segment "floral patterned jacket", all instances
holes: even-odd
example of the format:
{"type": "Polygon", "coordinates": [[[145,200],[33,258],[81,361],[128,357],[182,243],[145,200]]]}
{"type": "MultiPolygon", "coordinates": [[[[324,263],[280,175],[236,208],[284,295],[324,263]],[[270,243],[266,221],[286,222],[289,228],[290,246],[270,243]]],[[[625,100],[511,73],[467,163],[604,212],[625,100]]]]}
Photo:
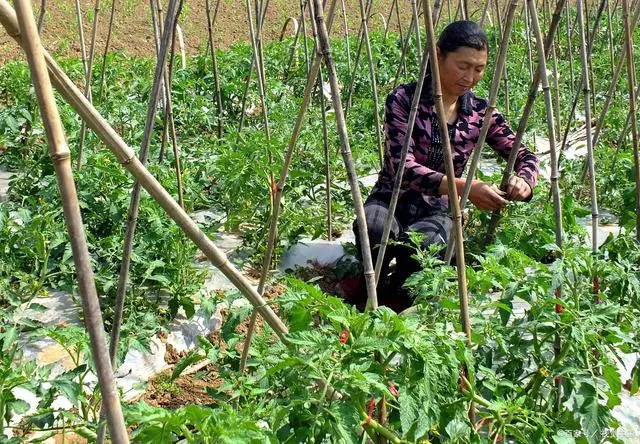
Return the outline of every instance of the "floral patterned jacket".
{"type": "MultiPolygon", "coordinates": [[[[445,209],[448,201],[446,196],[441,196],[438,191],[445,171],[437,117],[431,92],[430,83],[427,78],[423,88],[407,157],[400,193],[400,203],[420,199],[437,209],[445,209]]],[[[388,95],[385,107],[385,154],[383,167],[372,192],[378,199],[391,195],[396,169],[399,164],[412,100],[416,85],[415,83],[401,85],[388,95]]],[[[471,92],[461,96],[457,120],[453,125],[448,125],[456,177],[461,177],[467,162],[478,140],[488,103],[471,92]]],[[[491,117],[491,122],[486,141],[503,158],[507,158],[515,141],[515,135],[501,114],[494,110],[491,117]]],[[[533,191],[539,171],[539,159],[521,144],[515,165],[516,174],[524,179],[533,191]]]]}

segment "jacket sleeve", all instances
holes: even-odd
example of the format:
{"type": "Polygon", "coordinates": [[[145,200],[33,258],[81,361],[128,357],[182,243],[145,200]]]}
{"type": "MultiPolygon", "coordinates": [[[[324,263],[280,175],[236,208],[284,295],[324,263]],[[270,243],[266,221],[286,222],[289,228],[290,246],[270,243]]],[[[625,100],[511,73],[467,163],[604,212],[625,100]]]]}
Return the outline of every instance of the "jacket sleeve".
{"type": "MultiPolygon", "coordinates": [[[[497,111],[493,110],[490,127],[487,136],[487,142],[502,158],[507,159],[515,142],[515,135],[501,114],[497,111]]],[[[529,150],[522,144],[518,150],[514,168],[517,175],[526,181],[533,191],[537,182],[537,178],[539,173],[539,160],[536,155],[529,150]]]]}
{"type": "MultiPolygon", "coordinates": [[[[393,182],[401,157],[401,153],[404,141],[407,134],[409,116],[411,104],[405,89],[401,87],[390,93],[386,100],[385,109],[385,162],[384,167],[387,171],[387,175],[393,182]]],[[[427,195],[439,195],[439,187],[445,174],[429,168],[417,162],[414,151],[416,149],[413,136],[409,144],[402,184],[402,189],[411,189],[427,195]]],[[[414,130],[419,124],[416,119],[414,130]]]]}

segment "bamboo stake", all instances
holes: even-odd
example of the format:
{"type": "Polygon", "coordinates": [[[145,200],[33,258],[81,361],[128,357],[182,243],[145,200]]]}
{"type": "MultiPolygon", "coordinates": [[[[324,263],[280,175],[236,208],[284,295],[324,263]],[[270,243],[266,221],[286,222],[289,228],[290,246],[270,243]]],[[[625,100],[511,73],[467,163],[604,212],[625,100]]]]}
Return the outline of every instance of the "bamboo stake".
{"type": "Polygon", "coordinates": [[[323,57],[327,68],[328,76],[331,87],[331,92],[336,121],[341,143],[341,149],[353,198],[363,257],[364,273],[368,297],[367,306],[374,310],[378,308],[374,271],[371,256],[363,203],[357,179],[357,175],[351,152],[344,115],[341,105],[340,93],[330,48],[327,27],[325,23],[320,0],[314,0],[316,24],[318,35],[318,42],[316,49],[318,58],[323,57]]]}
{"type": "MultiPolygon", "coordinates": [[[[588,81],[583,81],[583,87],[586,127],[586,137],[588,165],[590,176],[591,207],[592,215],[592,253],[597,253],[598,245],[597,241],[598,235],[598,206],[596,190],[596,181],[592,139],[591,132],[591,112],[590,89],[588,81]]],[[[587,49],[584,25],[584,21],[583,0],[577,0],[577,4],[578,24],[580,40],[580,53],[582,65],[582,73],[583,79],[588,79],[588,70],[587,49]]]]}
{"type": "Polygon", "coordinates": [[[104,51],[103,56],[100,78],[99,85],[99,91],[98,96],[100,100],[102,100],[104,83],[105,79],[106,65],[106,61],[110,45],[112,33],[115,14],[116,8],[116,0],[112,0],[108,29],[104,51]]]}
{"type": "MultiPolygon", "coordinates": [[[[310,102],[313,87],[321,71],[321,57],[315,57],[312,62],[306,84],[301,105],[294,127],[284,159],[283,167],[281,171],[279,180],[275,187],[275,193],[273,199],[273,207],[270,222],[267,248],[263,260],[261,277],[259,281],[257,293],[262,296],[269,272],[277,238],[277,230],[283,192],[294,152],[302,127],[304,117],[310,102]]],[[[250,320],[243,347],[240,363],[240,367],[241,373],[245,371],[247,361],[256,321],[256,312],[254,311],[250,320]]],[[[331,29],[335,12],[336,1],[332,0],[327,13],[328,19],[328,27],[331,29]]],[[[317,31],[313,26],[313,33],[317,31]]],[[[313,12],[312,7],[309,11],[313,12]]]]}
{"type": "Polygon", "coordinates": [[[572,42],[571,22],[570,15],[570,3],[566,1],[566,22],[567,44],[567,51],[569,58],[570,87],[571,93],[573,96],[574,92],[574,86],[575,82],[574,77],[573,61],[572,42]]]}
{"type": "MultiPolygon", "coordinates": [[[[630,123],[631,117],[631,112],[629,112],[626,119],[622,129],[616,142],[616,148],[610,169],[612,175],[615,171],[616,166],[620,149],[621,149],[628,134],[628,128],[630,123]]],[[[636,90],[636,98],[640,93],[640,84],[636,90]]]]}
{"type": "MultiPolygon", "coordinates": [[[[526,103],[524,107],[522,115],[519,122],[513,147],[509,155],[503,174],[500,187],[501,190],[505,191],[514,168],[516,159],[526,128],[533,106],[536,97],[541,73],[537,69],[534,74],[534,79],[530,86],[526,103]]],[[[560,20],[560,16],[565,4],[566,0],[558,0],[548,32],[545,38],[544,53],[546,57],[550,50],[560,20]]],[[[492,215],[485,238],[485,243],[487,244],[493,241],[494,234],[500,219],[500,211],[495,211],[492,215]]]]}
{"type": "MultiPolygon", "coordinates": [[[[217,64],[216,49],[213,31],[213,28],[210,11],[210,0],[206,0],[205,6],[206,12],[209,43],[212,55],[212,65],[214,77],[214,82],[216,101],[218,126],[217,127],[217,133],[218,139],[222,139],[222,131],[223,125],[222,114],[223,116],[221,93],[218,69],[217,64]]],[[[217,12],[220,0],[216,0],[215,9],[217,14],[217,12]]]]}
{"type": "Polygon", "coordinates": [[[50,154],[55,169],[60,191],[67,230],[70,238],[84,315],[85,326],[89,334],[91,349],[103,401],[107,407],[107,419],[114,443],[125,443],[129,442],[113,373],[108,356],[102,318],[81,215],[71,168],[70,153],[54,97],[35,21],[33,17],[30,0],[16,0],[15,4],[19,26],[18,35],[22,30],[23,38],[23,46],[27,55],[33,83],[47,136],[50,154]]]}
{"type": "MultiPolygon", "coordinates": [[[[343,22],[345,38],[345,43],[347,63],[347,71],[351,73],[351,57],[350,48],[349,31],[347,19],[347,14],[346,9],[345,0],[341,0],[341,3],[343,22]]],[[[385,31],[385,41],[386,39],[387,31],[385,31]]],[[[398,1],[394,0],[394,3],[398,1]]],[[[392,7],[393,10],[393,4],[392,7]]]]}
{"type": "Polygon", "coordinates": [[[398,81],[401,71],[407,74],[406,63],[406,56],[408,52],[410,38],[411,34],[409,30],[414,26],[414,20],[415,18],[412,14],[412,17],[405,40],[404,39],[400,57],[400,62],[398,65],[392,86],[394,90],[398,83],[398,81]]]}
{"type": "MultiPolygon", "coordinates": [[[[561,127],[560,110],[560,97],[559,82],[558,67],[556,46],[557,46],[558,37],[557,34],[554,43],[551,47],[552,74],[553,76],[553,90],[554,94],[553,99],[554,111],[554,115],[556,119],[554,135],[558,138],[561,127]]],[[[546,15],[551,16],[551,8],[549,0],[544,0],[546,15]]]]}
{"type": "MultiPolygon", "coordinates": [[[[414,30],[416,35],[416,39],[417,53],[420,54],[422,50],[421,38],[420,31],[417,0],[411,0],[411,4],[413,17],[414,30]]],[[[429,1],[425,0],[423,1],[429,1]]]]}
{"type": "MultiPolygon", "coordinates": [[[[357,75],[357,71],[359,66],[360,58],[362,52],[362,48],[364,44],[364,36],[362,32],[362,27],[363,23],[361,20],[358,36],[359,41],[355,59],[351,73],[348,91],[347,92],[347,98],[344,112],[345,116],[348,115],[351,105],[352,95],[354,91],[355,80],[357,75]]],[[[369,15],[372,5],[372,0],[368,0],[367,4],[366,13],[367,17],[369,15]]]]}
{"type": "Polygon", "coordinates": [[[393,222],[406,162],[409,146],[412,139],[412,135],[422,90],[428,67],[429,55],[428,45],[425,45],[421,61],[420,70],[413,95],[410,111],[407,123],[407,128],[400,156],[400,159],[394,179],[394,184],[383,231],[376,261],[375,268],[376,286],[380,279],[380,275],[393,222]]]}
{"type": "MultiPolygon", "coordinates": [[[[558,161],[556,146],[556,137],[554,123],[554,111],[549,83],[546,73],[546,56],[544,44],[541,32],[534,1],[532,0],[527,0],[529,7],[533,31],[535,37],[538,55],[538,64],[539,76],[541,80],[545,104],[550,152],[550,161],[551,173],[550,180],[554,206],[555,226],[555,234],[556,244],[561,250],[563,238],[562,213],[562,205],[559,184],[558,161]]],[[[554,46],[550,45],[552,52],[554,46]]]]}
{"type": "Polygon", "coordinates": [[[526,43],[527,47],[527,59],[530,78],[530,82],[534,81],[533,80],[534,65],[533,62],[531,40],[530,19],[530,15],[527,8],[525,3],[523,6],[524,17],[525,27],[526,43]]]}
{"type": "Polygon", "coordinates": [[[488,13],[491,2],[490,0],[486,0],[484,5],[483,8],[483,12],[481,18],[481,19],[479,22],[479,26],[482,27],[484,26],[484,23],[488,15],[488,13]]]}
{"type": "Polygon", "coordinates": [[[627,49],[627,70],[630,104],[631,126],[634,164],[636,184],[636,239],[640,242],[640,157],[638,143],[637,110],[636,103],[637,98],[635,86],[636,76],[634,65],[633,40],[633,35],[629,20],[629,4],[628,0],[622,0],[623,18],[625,33],[625,45],[627,49]]]}
{"type": "Polygon", "coordinates": [[[38,34],[41,34],[43,29],[44,23],[44,19],[46,12],[46,0],[41,0],[41,3],[39,15],[38,24],[37,23],[38,34]]]}
{"type": "MultiPolygon", "coordinates": [[[[504,70],[512,28],[519,0],[510,0],[504,27],[504,33],[502,37],[489,95],[488,104],[485,112],[482,126],[479,135],[478,140],[473,150],[473,153],[468,171],[464,189],[460,197],[460,211],[463,211],[466,206],[469,194],[474,180],[491,122],[493,112],[495,109],[501,81],[501,74],[504,70]]],[[[446,264],[450,264],[453,254],[453,249],[456,242],[455,235],[453,232],[449,237],[444,260],[446,264]]]]}
{"type": "MultiPolygon", "coordinates": [[[[296,28],[296,32],[294,38],[294,40],[287,65],[287,70],[286,68],[284,80],[287,80],[296,54],[297,43],[298,43],[300,33],[302,28],[300,26],[296,28]]],[[[302,14],[297,22],[299,23],[304,20],[304,16],[302,14]]]]}
{"type": "Polygon", "coordinates": [[[305,8],[308,4],[308,0],[300,0],[301,16],[301,20],[303,36],[303,47],[305,59],[306,73],[309,76],[309,64],[310,64],[308,52],[307,36],[306,21],[305,12],[305,8]]]}
{"type": "MultiPolygon", "coordinates": [[[[396,8],[398,0],[393,0],[391,6],[391,7],[387,16],[386,22],[388,25],[385,29],[384,37],[383,40],[386,41],[387,39],[394,10],[396,8]]],[[[342,1],[344,5],[344,0],[342,0],[342,1]]]]}
{"type": "Polygon", "coordinates": [[[84,36],[82,15],[82,11],[80,5],[80,0],[75,0],[75,6],[77,23],[78,29],[82,63],[83,63],[84,70],[85,76],[88,69],[86,55],[86,49],[84,36]]]}
{"type": "MultiPolygon", "coordinates": [[[[141,190],[141,181],[136,181],[133,186],[128,213],[128,217],[123,248],[123,255],[117,289],[115,310],[111,337],[110,352],[113,360],[115,360],[120,334],[120,330],[128,280],[131,257],[138,215],[141,190]]],[[[160,90],[166,66],[166,59],[171,37],[172,25],[179,15],[182,5],[182,0],[171,0],[168,7],[160,48],[158,55],[151,95],[148,106],[144,133],[139,155],[139,161],[142,168],[146,164],[154,123],[157,105],[160,95],[160,90]]],[[[166,90],[170,87],[165,85],[166,90]]]]}
{"type": "MultiPolygon", "coordinates": [[[[43,51],[53,86],[87,123],[96,134],[116,156],[120,162],[161,206],[169,216],[200,249],[207,257],[259,311],[261,315],[282,341],[286,343],[287,330],[284,324],[255,290],[247,279],[230,263],[228,259],[200,229],[197,225],[144,166],[132,150],[90,103],[86,99],[82,93],[60,68],[48,53],[43,51]]],[[[0,21],[7,31],[19,44],[23,44],[14,11],[6,0],[0,0],[0,21]]]]}
{"type": "MultiPolygon", "coordinates": [[[[508,70],[505,63],[503,75],[505,102],[505,116],[508,120],[510,113],[510,98],[508,70]]],[[[503,20],[502,22],[500,7],[498,1],[499,0],[494,0],[494,8],[497,18],[497,25],[501,35],[503,34],[504,30],[503,20]]]]}
{"type": "Polygon", "coordinates": [[[184,210],[184,196],[181,169],[180,151],[177,144],[177,138],[174,119],[172,101],[172,87],[174,60],[176,39],[178,28],[178,18],[176,18],[172,32],[172,40],[168,73],[165,71],[164,76],[164,80],[166,87],[166,92],[165,115],[164,126],[166,127],[168,121],[171,134],[172,146],[174,155],[175,169],[179,204],[184,210]]]}
{"type": "MultiPolygon", "coordinates": [[[[403,33],[402,22],[400,18],[399,6],[396,9],[396,17],[398,25],[400,42],[404,42],[403,33]]],[[[407,71],[406,62],[407,61],[403,58],[400,65],[402,66],[402,72],[406,75],[407,71]]],[[[397,75],[396,78],[398,77],[397,75]]]]}
{"type": "MultiPolygon", "coordinates": [[[[92,101],[92,94],[91,87],[95,49],[97,38],[97,33],[99,20],[100,4],[100,0],[95,0],[94,7],[94,17],[92,31],[92,37],[87,66],[85,82],[85,94],[89,101],[92,101]]],[[[86,135],[86,124],[82,121],[80,133],[80,141],[78,149],[76,169],[80,170],[82,166],[83,151],[86,135]]]]}
{"type": "MultiPolygon", "coordinates": [[[[238,129],[237,134],[238,132],[237,140],[239,140],[240,134],[242,130],[244,122],[246,105],[248,97],[249,88],[251,81],[256,62],[256,57],[255,52],[252,52],[252,58],[250,64],[249,71],[245,82],[243,98],[241,111],[238,129]]],[[[267,1],[265,6],[268,6],[268,0],[267,1]]],[[[304,20],[304,17],[301,18],[304,20]]],[[[262,27],[262,24],[259,25],[262,27]]],[[[261,16],[264,17],[264,15],[261,16]]]]}
{"type": "Polygon", "coordinates": [[[614,42],[612,26],[612,16],[611,5],[610,0],[606,0],[607,12],[607,21],[609,52],[610,57],[611,75],[613,76],[614,72],[614,68],[615,63],[614,59],[615,57],[614,42]]]}
{"type": "Polygon", "coordinates": [[[332,216],[331,182],[331,169],[329,143],[328,135],[326,111],[326,102],[323,91],[324,85],[324,80],[322,70],[320,70],[318,79],[320,86],[320,94],[319,92],[321,110],[323,143],[325,162],[325,184],[326,206],[327,239],[329,241],[333,241],[332,216]]]}
{"type": "MultiPolygon", "coordinates": [[[[439,70],[437,64],[432,62],[431,70],[433,82],[433,97],[440,128],[440,136],[442,141],[445,167],[448,187],[449,205],[452,214],[453,224],[456,240],[457,273],[458,281],[458,291],[460,302],[460,318],[462,329],[466,336],[468,346],[470,351],[472,344],[470,319],[469,321],[466,273],[466,267],[464,253],[464,239],[462,233],[462,215],[460,209],[455,179],[455,173],[451,148],[447,127],[447,120],[443,103],[439,70]]],[[[427,45],[429,49],[430,57],[434,62],[437,60],[436,39],[432,19],[430,1],[423,1],[424,20],[427,33],[427,45]]],[[[472,403],[469,410],[469,419],[473,425],[475,422],[475,409],[472,403]]],[[[468,374],[466,368],[462,372],[468,374]]]]}
{"type": "Polygon", "coordinates": [[[184,36],[181,28],[178,23],[176,26],[175,33],[177,35],[181,58],[181,65],[182,69],[186,69],[187,66],[186,61],[186,56],[184,40],[184,36]]]}
{"type": "Polygon", "coordinates": [[[367,16],[365,11],[364,0],[360,0],[359,2],[362,19],[363,38],[365,45],[369,67],[370,79],[374,105],[374,111],[373,109],[377,146],[380,165],[381,168],[383,164],[384,151],[381,131],[381,126],[379,114],[379,110],[378,91],[375,72],[372,52],[368,34],[368,29],[367,16]]]}

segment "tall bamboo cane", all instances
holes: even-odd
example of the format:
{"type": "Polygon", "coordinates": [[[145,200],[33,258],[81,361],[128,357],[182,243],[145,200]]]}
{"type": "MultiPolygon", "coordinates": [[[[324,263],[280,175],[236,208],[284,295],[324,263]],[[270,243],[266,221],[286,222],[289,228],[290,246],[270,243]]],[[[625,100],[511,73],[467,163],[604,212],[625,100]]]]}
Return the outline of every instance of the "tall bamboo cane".
{"type": "Polygon", "coordinates": [[[491,4],[491,0],[486,0],[484,5],[483,8],[483,12],[480,20],[478,24],[479,24],[480,28],[484,26],[484,23],[488,15],[489,8],[491,4]]]}
{"type": "MultiPolygon", "coordinates": [[[[399,39],[400,43],[404,41],[403,34],[402,22],[400,16],[399,7],[397,7],[396,10],[396,17],[398,25],[399,39]]],[[[403,62],[401,62],[401,64],[404,74],[406,75],[407,70],[406,65],[406,60],[405,62],[403,58],[403,62]]]]}
{"type": "MultiPolygon", "coordinates": [[[[596,190],[595,166],[593,152],[593,141],[591,133],[591,108],[590,87],[588,81],[583,81],[583,87],[586,127],[586,138],[588,165],[590,176],[591,210],[592,214],[592,252],[596,254],[598,246],[597,240],[598,234],[598,206],[596,190]]],[[[582,73],[583,79],[588,79],[588,70],[587,47],[585,33],[583,0],[577,0],[578,25],[580,40],[580,53],[582,65],[582,73]]]]}
{"type": "MultiPolygon", "coordinates": [[[[530,86],[526,103],[519,122],[513,147],[507,159],[507,164],[504,169],[500,187],[501,190],[505,191],[514,168],[517,156],[526,128],[533,106],[536,97],[541,73],[537,69],[534,74],[534,79],[530,86]]],[[[558,0],[548,32],[545,38],[545,58],[549,53],[560,20],[560,16],[565,4],[566,0],[558,0]]],[[[494,234],[501,215],[500,211],[495,211],[491,217],[485,238],[485,243],[490,243],[493,239],[494,234]]]]}
{"type": "Polygon", "coordinates": [[[414,25],[414,17],[412,14],[412,18],[406,34],[406,36],[403,42],[401,39],[402,47],[400,58],[400,61],[398,65],[392,86],[393,89],[397,86],[401,71],[407,74],[406,63],[406,56],[408,52],[410,37],[411,39],[411,34],[410,30],[414,25]]]}
{"type": "MultiPolygon", "coordinates": [[[[275,188],[275,194],[273,198],[273,208],[270,220],[269,232],[266,251],[263,259],[261,276],[259,282],[257,291],[259,295],[263,294],[269,271],[277,238],[277,233],[278,221],[281,209],[282,196],[294,152],[302,127],[303,120],[310,102],[312,90],[321,70],[321,65],[322,59],[319,57],[315,57],[312,62],[303,95],[302,101],[294,127],[284,159],[283,167],[281,171],[279,180],[275,188]]],[[[244,372],[253,334],[255,330],[256,316],[256,311],[252,315],[246,335],[240,362],[240,370],[244,372]]],[[[332,0],[329,6],[327,13],[328,18],[327,25],[330,31],[335,13],[336,1],[332,0]]],[[[316,32],[316,27],[314,26],[312,31],[316,32]]],[[[309,11],[314,11],[311,7],[309,11]]]]}
{"type": "Polygon", "coordinates": [[[70,153],[54,97],[35,21],[33,17],[30,0],[15,0],[19,28],[23,36],[23,46],[27,55],[32,78],[48,141],[50,156],[53,162],[59,186],[67,229],[70,239],[81,297],[86,328],[89,334],[93,359],[96,367],[99,385],[103,401],[107,407],[107,418],[113,441],[117,443],[128,443],[128,438],[112,369],[108,356],[103,323],[81,215],[71,168],[70,153]]]}
{"type": "MultiPolygon", "coordinates": [[[[557,35],[551,48],[552,73],[553,77],[553,89],[554,97],[553,95],[554,115],[556,120],[554,133],[557,138],[561,127],[560,108],[560,98],[559,79],[558,70],[557,53],[556,48],[558,39],[557,35]]],[[[544,7],[547,15],[551,17],[550,3],[549,0],[544,0],[544,7]]]]}
{"type": "Polygon", "coordinates": [[[636,91],[635,86],[636,76],[634,64],[633,41],[633,35],[629,20],[629,4],[628,0],[622,0],[623,16],[623,20],[625,31],[625,45],[627,49],[627,69],[630,105],[631,125],[634,163],[636,184],[636,239],[640,242],[640,158],[638,142],[638,137],[636,97],[636,91]]]}
{"type": "MultiPolygon", "coordinates": [[[[418,0],[411,0],[411,3],[413,18],[414,29],[416,37],[416,41],[417,53],[420,54],[422,50],[422,45],[421,40],[419,20],[418,13],[418,3],[417,5],[418,0]]],[[[428,0],[422,0],[423,2],[428,0]]]]}
{"type": "Polygon", "coordinates": [[[393,13],[397,5],[397,0],[393,0],[387,16],[386,23],[388,23],[388,25],[385,29],[384,37],[384,41],[386,41],[390,27],[392,19],[393,13]]]}
{"type": "Polygon", "coordinates": [[[359,2],[362,19],[363,38],[367,55],[370,76],[371,88],[373,96],[374,108],[373,112],[376,138],[380,165],[382,167],[384,152],[381,131],[381,126],[379,114],[379,110],[378,91],[374,65],[372,52],[368,34],[368,29],[367,16],[365,10],[364,0],[360,0],[359,2]]]}
{"type": "MultiPolygon", "coordinates": [[[[614,154],[610,169],[612,175],[615,171],[616,167],[620,149],[621,149],[627,136],[631,118],[632,116],[631,112],[629,112],[626,119],[622,129],[615,144],[616,148],[614,154]]],[[[636,90],[636,97],[640,95],[640,84],[636,90]]]]}
{"type": "MultiPolygon", "coordinates": [[[[532,0],[527,0],[530,13],[533,31],[535,37],[538,55],[538,68],[541,81],[545,104],[550,152],[550,161],[551,173],[550,180],[554,206],[555,226],[555,233],[556,245],[562,249],[563,234],[562,217],[562,204],[560,196],[558,165],[558,157],[556,147],[556,140],[553,103],[549,84],[546,72],[546,56],[544,44],[541,32],[534,1],[532,0]]],[[[553,52],[553,44],[551,48],[553,52]]]]}
{"type": "MultiPolygon", "coordinates": [[[[116,357],[123,311],[134,239],[138,215],[141,190],[141,183],[136,180],[132,189],[123,249],[123,255],[117,288],[116,301],[110,348],[111,356],[116,357]]],[[[151,95],[148,106],[144,133],[139,155],[139,161],[142,167],[146,164],[154,124],[156,109],[160,94],[160,87],[162,83],[166,66],[167,51],[169,47],[173,25],[179,14],[182,6],[182,0],[171,0],[167,11],[160,48],[158,55],[151,95]]],[[[169,85],[164,86],[168,89],[169,85]]]]}
{"type": "MultiPolygon", "coordinates": [[[[501,81],[501,74],[504,70],[511,32],[519,0],[510,0],[504,27],[504,33],[502,37],[489,95],[488,104],[485,112],[482,126],[476,143],[468,170],[464,189],[460,197],[460,210],[463,211],[466,206],[468,197],[472,186],[492,119],[492,114],[496,107],[496,103],[501,81]]],[[[449,264],[452,258],[456,240],[454,232],[449,236],[445,258],[445,263],[449,264]]]]}
{"type": "MultiPolygon", "coordinates": [[[[89,101],[92,101],[92,92],[91,88],[93,68],[93,63],[97,38],[97,33],[99,20],[100,4],[100,0],[95,0],[94,7],[94,17],[92,29],[92,37],[87,66],[85,82],[85,94],[89,101]]],[[[81,126],[76,168],[80,170],[82,166],[83,151],[86,135],[86,124],[82,122],[81,126]]]]}
{"type": "MultiPolygon", "coordinates": [[[[354,90],[355,81],[362,51],[362,48],[364,44],[364,36],[362,32],[363,28],[362,29],[363,23],[361,20],[361,22],[358,34],[358,46],[356,51],[356,55],[352,69],[350,72],[350,77],[349,86],[347,92],[347,96],[344,113],[348,115],[351,105],[351,101],[354,90]]],[[[366,13],[367,17],[369,15],[371,10],[372,4],[372,0],[368,0],[367,4],[366,13]]]]}
{"type": "Polygon", "coordinates": [[[606,0],[607,12],[607,27],[608,33],[607,31],[609,49],[611,72],[612,77],[614,73],[613,68],[615,64],[615,57],[614,42],[612,26],[612,15],[611,4],[610,0],[606,0]]]}
{"type": "Polygon", "coordinates": [[[75,0],[75,5],[76,17],[78,29],[79,41],[82,60],[85,76],[88,68],[87,65],[87,59],[83,25],[82,15],[82,11],[80,5],[80,0],[75,0]]]}
{"type": "Polygon", "coordinates": [[[572,95],[574,94],[574,78],[573,59],[572,42],[572,38],[570,12],[570,3],[566,1],[566,23],[567,45],[567,50],[569,61],[570,86],[570,90],[572,95]]]}
{"type": "MultiPolygon", "coordinates": [[[[287,330],[284,324],[252,286],[250,282],[230,263],[228,259],[200,229],[197,225],[144,166],[134,152],[108,123],[86,99],[77,87],[60,68],[49,54],[43,51],[53,86],[74,109],[104,143],[116,156],[121,163],[159,204],[167,214],[200,249],[207,257],[259,311],[261,315],[282,341],[286,343],[285,335],[287,330]]],[[[6,0],[0,0],[0,21],[7,31],[20,45],[24,45],[18,26],[14,11],[6,0]]]]}
{"type": "MultiPolygon", "coordinates": [[[[222,115],[222,104],[221,93],[217,63],[216,50],[210,11],[210,0],[206,0],[205,5],[207,21],[207,27],[209,42],[212,54],[212,65],[214,77],[214,84],[216,101],[218,125],[217,130],[218,139],[222,139],[222,130],[223,126],[222,115]]],[[[216,0],[215,9],[217,11],[220,1],[221,0],[216,0]]]]}
{"type": "MultiPolygon", "coordinates": [[[[252,51],[252,58],[250,64],[249,71],[245,83],[241,110],[238,128],[237,134],[238,132],[237,140],[239,140],[240,134],[242,130],[244,122],[246,105],[248,97],[249,88],[251,81],[256,62],[256,57],[255,52],[252,51]]],[[[269,0],[267,0],[265,6],[268,6],[269,0]]],[[[262,24],[259,25],[262,27],[262,24]]],[[[264,17],[264,15],[261,16],[264,17]]],[[[304,17],[301,18],[304,19],[304,17]]]]}
{"type": "Polygon", "coordinates": [[[38,34],[41,34],[43,29],[44,24],[44,20],[46,13],[46,0],[41,0],[41,4],[40,9],[38,22],[37,26],[38,34]]]}
{"type": "Polygon", "coordinates": [[[405,167],[409,146],[412,139],[412,135],[424,81],[427,74],[429,55],[429,51],[427,45],[425,45],[421,61],[420,70],[412,100],[410,111],[407,123],[407,127],[400,156],[400,159],[394,179],[394,184],[383,231],[378,251],[375,267],[376,285],[380,279],[380,275],[393,222],[405,167]]]}
{"type": "MultiPolygon", "coordinates": [[[[457,268],[458,284],[458,291],[460,303],[460,318],[462,329],[466,336],[468,347],[471,348],[471,327],[469,319],[466,274],[466,267],[464,253],[464,241],[462,233],[462,215],[460,209],[455,179],[455,173],[451,148],[447,127],[447,120],[443,103],[439,70],[435,61],[437,60],[436,39],[432,19],[431,6],[429,0],[424,0],[423,4],[424,18],[427,35],[427,45],[429,49],[430,58],[435,62],[430,66],[433,80],[433,97],[440,128],[440,135],[443,145],[444,161],[448,187],[449,204],[453,221],[453,229],[456,239],[456,256],[458,260],[457,268]]],[[[475,424],[475,409],[472,403],[469,412],[469,420],[475,424]]]]}
{"type": "MultiPolygon", "coordinates": [[[[347,14],[346,9],[345,0],[341,0],[342,15],[343,19],[344,33],[346,53],[347,71],[351,73],[351,55],[350,48],[349,31],[347,19],[347,14]]],[[[387,31],[385,31],[385,40],[386,38],[387,31]]],[[[398,0],[394,0],[395,3],[398,0]]],[[[393,4],[392,7],[393,10],[393,4]]]]}
{"type": "Polygon", "coordinates": [[[314,0],[316,24],[318,35],[318,44],[316,45],[317,57],[324,59],[331,88],[332,101],[339,135],[341,143],[341,150],[347,172],[348,180],[350,184],[355,210],[364,264],[364,273],[368,297],[367,306],[375,310],[378,306],[375,281],[375,275],[371,255],[363,204],[349,142],[344,114],[341,105],[341,100],[337,77],[330,48],[327,27],[325,23],[320,0],[314,0]]]}
{"type": "Polygon", "coordinates": [[[523,4],[523,8],[525,27],[526,42],[527,52],[527,58],[529,73],[529,79],[531,83],[533,80],[534,65],[533,62],[531,41],[530,18],[530,14],[525,3],[523,4]]]}
{"type": "Polygon", "coordinates": [[[114,20],[116,8],[116,0],[112,0],[109,22],[108,29],[104,51],[103,56],[100,78],[99,85],[99,91],[98,96],[101,101],[102,99],[103,89],[104,85],[106,69],[106,61],[110,45],[112,34],[114,20]]]}
{"type": "Polygon", "coordinates": [[[308,4],[308,0],[300,0],[301,18],[302,29],[303,39],[303,48],[305,59],[306,74],[309,74],[310,63],[308,51],[307,36],[306,19],[305,12],[305,8],[308,4]]]}

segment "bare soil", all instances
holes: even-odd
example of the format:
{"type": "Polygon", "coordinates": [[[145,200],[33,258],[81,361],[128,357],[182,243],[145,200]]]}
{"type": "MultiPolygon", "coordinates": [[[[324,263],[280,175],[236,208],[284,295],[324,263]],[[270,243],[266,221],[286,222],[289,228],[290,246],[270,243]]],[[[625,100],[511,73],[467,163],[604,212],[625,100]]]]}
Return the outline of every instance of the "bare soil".
{"type": "MultiPolygon", "coordinates": [[[[152,28],[149,2],[130,0],[116,1],[116,11],[110,47],[112,51],[122,51],[129,55],[153,56],[152,28]]],[[[57,57],[80,57],[80,46],[74,1],[47,1],[42,37],[45,48],[57,57]]],[[[214,31],[214,40],[218,48],[225,48],[239,42],[247,41],[249,35],[246,2],[241,0],[220,0],[214,31]]],[[[206,18],[205,0],[190,0],[185,2],[179,23],[182,28],[186,50],[190,55],[204,50],[208,37],[206,18]]],[[[277,40],[288,17],[300,17],[299,1],[271,0],[264,21],[263,37],[265,41],[277,40]]],[[[112,2],[103,0],[98,14],[99,20],[96,51],[96,60],[104,50],[112,2]]],[[[21,48],[0,28],[0,64],[23,57],[21,48]]],[[[88,51],[91,39],[95,2],[91,0],[80,0],[84,35],[88,51]]],[[[346,0],[346,17],[349,34],[356,34],[361,20],[358,0],[346,0]]],[[[388,0],[374,1],[370,27],[381,27],[388,14],[392,2],[388,0]]],[[[400,16],[405,28],[411,18],[410,1],[400,1],[400,16]]],[[[339,1],[338,6],[334,35],[344,35],[343,20],[339,1]]],[[[34,14],[37,20],[40,13],[40,1],[34,0],[34,14]]],[[[293,26],[289,24],[284,36],[292,35],[293,26]]],[[[217,0],[211,0],[212,10],[217,0]]],[[[394,18],[392,28],[398,27],[394,18]]],[[[310,32],[310,23],[307,18],[307,27],[310,32]]],[[[164,9],[168,2],[164,0],[164,9]]]]}

